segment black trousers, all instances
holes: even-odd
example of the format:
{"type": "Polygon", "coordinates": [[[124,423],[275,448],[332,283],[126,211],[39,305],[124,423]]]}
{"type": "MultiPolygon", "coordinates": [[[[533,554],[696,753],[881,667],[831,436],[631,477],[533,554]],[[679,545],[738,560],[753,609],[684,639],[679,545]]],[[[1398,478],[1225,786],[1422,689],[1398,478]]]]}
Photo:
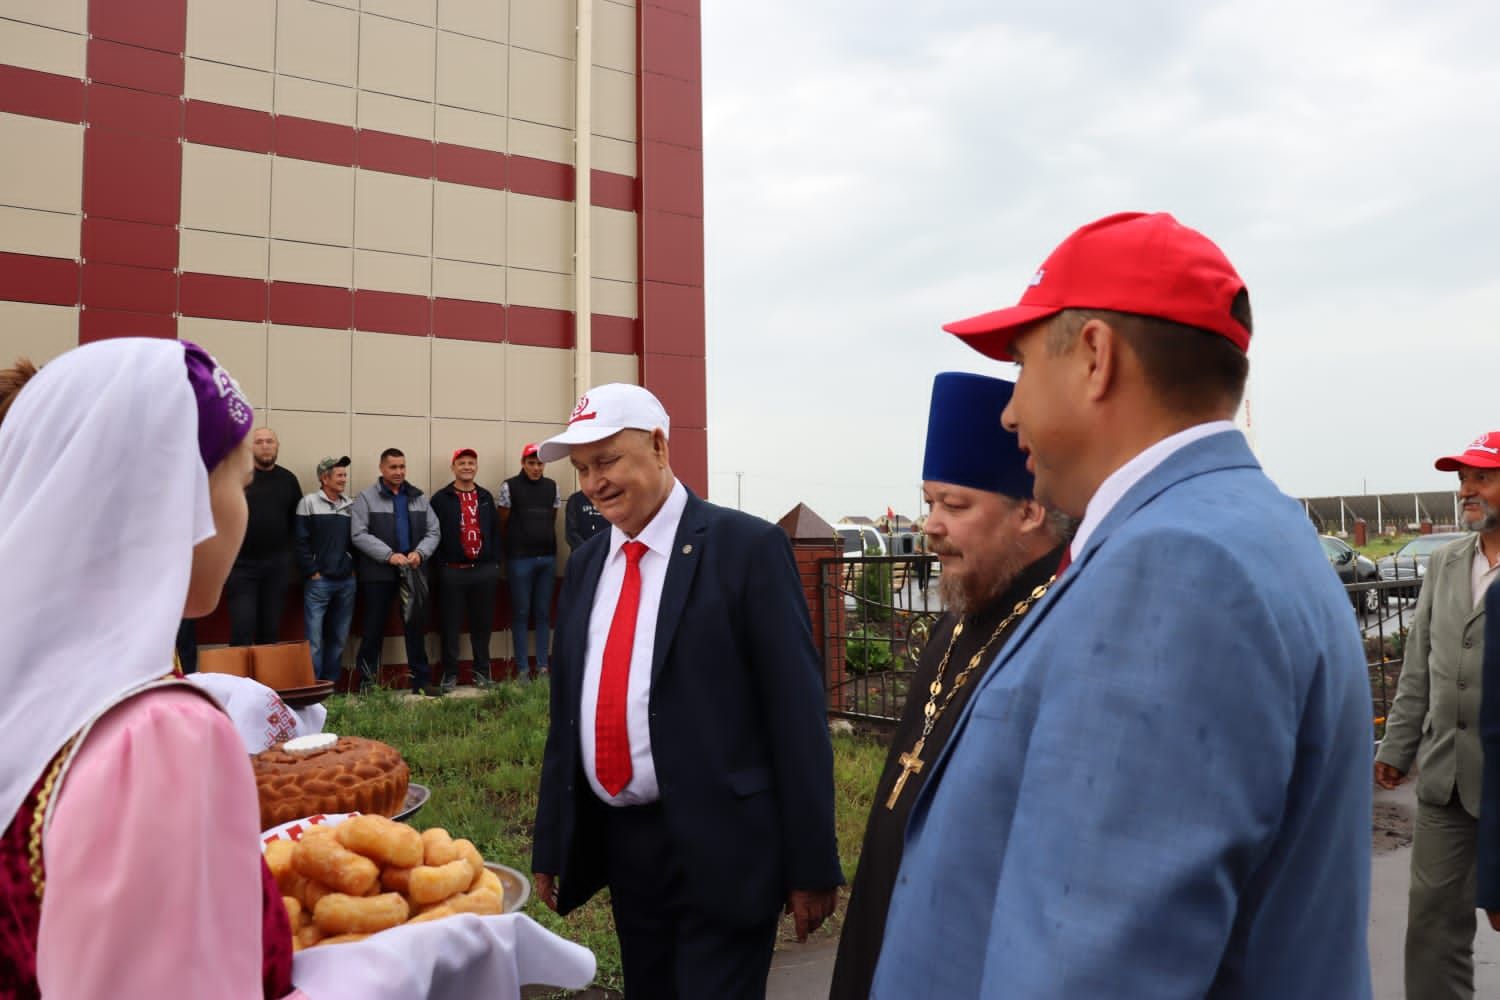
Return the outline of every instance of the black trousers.
{"type": "Polygon", "coordinates": [[[442,658],[442,675],[445,682],[457,681],[460,627],[467,613],[472,653],[473,674],[476,680],[491,680],[489,652],[491,633],[500,573],[498,563],[457,567],[440,565],[437,571],[439,590],[438,595],[442,658]]]}
{"type": "Polygon", "coordinates": [[[289,554],[263,559],[237,559],[225,583],[224,596],[230,621],[230,646],[240,646],[278,642],[280,623],[291,572],[289,554]]]}
{"type": "MultiPolygon", "coordinates": [[[[392,605],[399,603],[400,585],[398,580],[362,581],[357,585],[364,605],[361,641],[357,653],[357,666],[364,680],[373,683],[378,679],[385,625],[388,620],[392,605]]],[[[405,646],[412,688],[416,689],[430,682],[430,668],[425,646],[425,620],[418,620],[410,624],[403,624],[405,646]]]]}
{"type": "Polygon", "coordinates": [[[729,926],[712,921],[682,902],[684,878],[671,847],[660,804],[606,809],[606,849],[612,910],[621,947],[626,1000],[764,1000],[778,922],[774,915],[768,922],[747,926],[729,926]]]}

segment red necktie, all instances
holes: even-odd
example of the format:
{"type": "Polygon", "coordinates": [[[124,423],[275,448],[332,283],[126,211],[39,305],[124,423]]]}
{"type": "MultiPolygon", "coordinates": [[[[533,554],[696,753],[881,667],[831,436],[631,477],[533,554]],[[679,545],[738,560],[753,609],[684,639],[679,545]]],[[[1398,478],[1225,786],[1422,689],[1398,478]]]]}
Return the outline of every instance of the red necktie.
{"type": "Polygon", "coordinates": [[[647,550],[645,543],[632,541],[624,544],[623,549],[627,561],[623,582],[604,649],[596,709],[595,730],[595,767],[599,782],[610,795],[618,795],[629,782],[633,774],[627,724],[627,691],[641,590],[640,560],[647,550]]]}

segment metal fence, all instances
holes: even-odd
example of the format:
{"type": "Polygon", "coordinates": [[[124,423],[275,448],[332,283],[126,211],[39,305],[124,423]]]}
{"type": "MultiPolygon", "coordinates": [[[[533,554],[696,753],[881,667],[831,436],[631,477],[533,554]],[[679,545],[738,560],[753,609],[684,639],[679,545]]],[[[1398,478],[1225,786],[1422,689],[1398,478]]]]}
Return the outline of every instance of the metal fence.
{"type": "MultiPolygon", "coordinates": [[[[874,727],[887,727],[900,719],[915,668],[933,628],[944,611],[939,585],[939,569],[935,555],[871,556],[819,560],[819,606],[829,714],[874,727]]],[[[1404,573],[1402,577],[1347,585],[1353,615],[1364,645],[1371,696],[1374,742],[1383,738],[1386,718],[1395,694],[1420,580],[1404,573]]]]}

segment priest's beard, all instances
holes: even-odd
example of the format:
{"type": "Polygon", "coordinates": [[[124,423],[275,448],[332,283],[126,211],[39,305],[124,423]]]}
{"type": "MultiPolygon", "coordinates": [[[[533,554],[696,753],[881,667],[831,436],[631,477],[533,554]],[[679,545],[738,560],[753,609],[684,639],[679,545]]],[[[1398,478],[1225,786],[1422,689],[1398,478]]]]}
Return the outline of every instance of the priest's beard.
{"type": "MultiPolygon", "coordinates": [[[[944,573],[939,579],[938,591],[945,608],[961,616],[985,609],[1009,587],[1029,563],[1022,546],[1017,540],[1009,539],[993,553],[964,553],[963,572],[944,573]]],[[[950,547],[934,545],[932,550],[939,553],[952,553],[956,551],[950,547]]]]}

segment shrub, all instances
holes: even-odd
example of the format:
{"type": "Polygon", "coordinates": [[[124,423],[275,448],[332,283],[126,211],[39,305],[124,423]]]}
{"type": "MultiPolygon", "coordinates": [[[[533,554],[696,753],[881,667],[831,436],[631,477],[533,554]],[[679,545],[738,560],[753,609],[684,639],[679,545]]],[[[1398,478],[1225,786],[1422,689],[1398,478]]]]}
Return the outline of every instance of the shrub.
{"type": "Polygon", "coordinates": [[[865,628],[857,628],[846,638],[845,653],[845,664],[849,673],[859,675],[890,670],[894,660],[890,638],[865,628]]]}
{"type": "Polygon", "coordinates": [[[857,599],[865,605],[864,617],[872,621],[888,621],[891,616],[890,606],[893,599],[891,564],[871,562],[863,565],[857,582],[856,591],[857,599]]]}

